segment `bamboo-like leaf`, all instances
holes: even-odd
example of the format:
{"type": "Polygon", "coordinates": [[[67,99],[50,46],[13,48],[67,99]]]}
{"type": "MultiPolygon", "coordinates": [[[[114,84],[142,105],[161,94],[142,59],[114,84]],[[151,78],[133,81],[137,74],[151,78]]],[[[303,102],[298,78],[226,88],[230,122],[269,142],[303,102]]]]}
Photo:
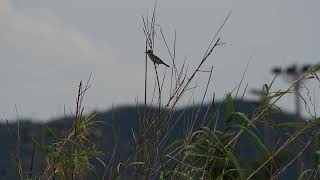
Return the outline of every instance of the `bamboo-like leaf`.
{"type": "Polygon", "coordinates": [[[227,111],[226,120],[225,120],[227,124],[231,123],[231,122],[233,119],[234,107],[233,100],[230,93],[229,94],[228,93],[226,97],[227,111]]]}
{"type": "Polygon", "coordinates": [[[259,149],[260,149],[264,152],[269,156],[271,156],[271,152],[269,150],[259,137],[251,130],[246,127],[242,126],[243,130],[244,128],[245,130],[253,139],[257,144],[259,149]]]}
{"type": "Polygon", "coordinates": [[[305,170],[301,173],[297,179],[298,180],[304,180],[305,179],[304,176],[308,173],[315,171],[311,169],[306,169],[308,170],[305,170]]]}

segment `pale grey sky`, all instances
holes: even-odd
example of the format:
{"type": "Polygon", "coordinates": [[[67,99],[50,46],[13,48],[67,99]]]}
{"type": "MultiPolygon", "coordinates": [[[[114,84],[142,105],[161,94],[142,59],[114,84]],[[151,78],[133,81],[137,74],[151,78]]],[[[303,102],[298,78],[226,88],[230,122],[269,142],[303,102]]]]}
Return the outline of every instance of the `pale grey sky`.
{"type": "MultiPolygon", "coordinates": [[[[112,105],[135,104],[135,98],[143,99],[144,55],[144,36],[142,30],[141,14],[146,14],[148,8],[150,14],[154,2],[149,0],[126,1],[118,0],[0,0],[0,79],[1,86],[0,101],[0,119],[14,118],[16,113],[14,107],[16,103],[20,117],[30,117],[42,120],[63,115],[64,106],[74,108],[77,85],[80,80],[86,80],[91,72],[93,73],[91,81],[92,88],[88,92],[85,103],[88,110],[98,109],[102,110],[110,108],[112,105]]],[[[263,83],[270,82],[273,77],[270,73],[270,69],[275,65],[285,66],[295,63],[318,63],[320,59],[319,42],[320,23],[318,19],[320,15],[320,1],[316,0],[264,0],[232,0],[228,1],[208,0],[195,1],[191,0],[158,0],[157,21],[163,27],[168,39],[172,39],[173,30],[177,30],[177,62],[180,66],[185,58],[191,69],[200,59],[209,42],[212,35],[223,21],[230,10],[232,14],[220,36],[227,44],[219,49],[206,61],[206,66],[213,65],[214,69],[213,79],[210,93],[216,92],[217,97],[221,98],[224,93],[233,89],[240,80],[248,60],[252,57],[244,84],[249,83],[249,88],[260,88],[263,83]]],[[[165,51],[163,43],[159,40],[155,49],[161,57],[169,62],[169,54],[165,51]]],[[[284,88],[288,85],[280,77],[276,83],[276,88],[284,88]]],[[[288,109],[292,109],[292,98],[279,104],[288,109]]],[[[319,85],[309,83],[310,91],[319,92],[319,85]]],[[[205,82],[207,75],[202,75],[197,77],[198,84],[205,82]]],[[[154,84],[152,80],[148,84],[154,84]]],[[[199,89],[198,94],[203,93],[199,89]]],[[[246,96],[253,98],[250,94],[246,96]]]]}

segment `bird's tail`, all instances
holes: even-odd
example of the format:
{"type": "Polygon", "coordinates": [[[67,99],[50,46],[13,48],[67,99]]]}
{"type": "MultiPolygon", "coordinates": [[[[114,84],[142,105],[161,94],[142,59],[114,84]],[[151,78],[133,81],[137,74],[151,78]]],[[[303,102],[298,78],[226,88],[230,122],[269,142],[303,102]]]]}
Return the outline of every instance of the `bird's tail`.
{"type": "Polygon", "coordinates": [[[163,62],[162,62],[165,66],[170,67],[169,65],[163,62]]]}

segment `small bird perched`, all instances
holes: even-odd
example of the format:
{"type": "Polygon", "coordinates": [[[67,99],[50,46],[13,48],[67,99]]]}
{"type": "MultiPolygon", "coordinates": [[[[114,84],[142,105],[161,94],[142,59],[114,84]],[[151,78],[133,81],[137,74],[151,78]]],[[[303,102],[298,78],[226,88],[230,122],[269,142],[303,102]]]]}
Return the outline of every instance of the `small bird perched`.
{"type": "Polygon", "coordinates": [[[159,57],[154,54],[153,55],[153,50],[148,50],[148,51],[144,53],[148,54],[149,58],[156,64],[163,64],[168,67],[170,67],[170,66],[163,62],[159,57]]]}

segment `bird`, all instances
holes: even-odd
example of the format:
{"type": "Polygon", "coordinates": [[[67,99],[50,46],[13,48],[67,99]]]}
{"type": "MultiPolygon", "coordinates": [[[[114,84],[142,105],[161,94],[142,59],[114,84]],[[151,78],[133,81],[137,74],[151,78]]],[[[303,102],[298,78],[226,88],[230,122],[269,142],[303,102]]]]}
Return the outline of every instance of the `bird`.
{"type": "Polygon", "coordinates": [[[168,67],[171,67],[165,63],[157,56],[153,53],[153,50],[149,50],[144,53],[148,54],[149,57],[154,63],[160,65],[158,64],[163,64],[168,67]]]}

